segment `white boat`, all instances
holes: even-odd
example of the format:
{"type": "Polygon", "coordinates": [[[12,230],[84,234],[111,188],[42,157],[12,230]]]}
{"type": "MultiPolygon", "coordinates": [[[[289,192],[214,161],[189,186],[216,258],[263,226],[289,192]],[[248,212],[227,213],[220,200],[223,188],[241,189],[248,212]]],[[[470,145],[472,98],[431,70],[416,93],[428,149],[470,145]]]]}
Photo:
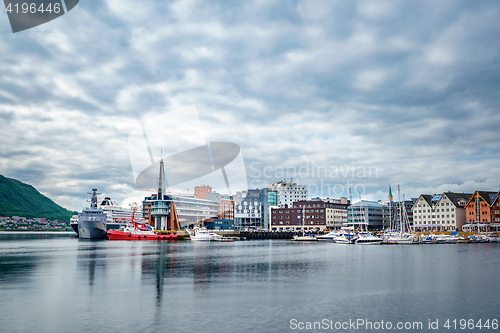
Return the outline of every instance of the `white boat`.
{"type": "Polygon", "coordinates": [[[420,244],[435,244],[436,242],[436,235],[432,234],[427,234],[429,235],[421,236],[420,244]]]}
{"type": "Polygon", "coordinates": [[[225,237],[221,235],[214,233],[210,233],[211,237],[211,241],[229,242],[233,242],[234,240],[234,238],[230,237],[225,237]]]}
{"type": "Polygon", "coordinates": [[[398,244],[402,245],[409,244],[418,244],[415,240],[414,235],[405,233],[392,233],[384,236],[383,241],[384,244],[398,244]]]}
{"type": "Polygon", "coordinates": [[[447,235],[445,234],[441,234],[443,235],[436,235],[435,240],[436,240],[436,244],[456,244],[459,237],[447,235]]]}
{"type": "Polygon", "coordinates": [[[293,241],[318,241],[318,239],[313,235],[309,234],[305,234],[300,236],[298,235],[294,236],[292,240],[293,241]]]}
{"type": "Polygon", "coordinates": [[[469,236],[469,243],[488,243],[489,241],[488,237],[486,235],[478,234],[477,235],[473,235],[469,236]]]}
{"type": "Polygon", "coordinates": [[[487,235],[486,236],[490,243],[491,242],[500,242],[500,239],[496,233],[491,233],[487,235]]]}
{"type": "Polygon", "coordinates": [[[198,228],[200,227],[196,227],[192,230],[188,229],[185,230],[188,232],[189,236],[192,241],[211,241],[213,237],[209,231],[204,227],[198,228]]]}
{"type": "Polygon", "coordinates": [[[361,245],[379,245],[382,243],[383,239],[379,237],[375,236],[370,233],[366,232],[362,232],[364,233],[360,233],[358,238],[356,239],[355,243],[361,245]]]}
{"type": "Polygon", "coordinates": [[[335,238],[335,243],[342,244],[355,244],[356,241],[358,237],[356,234],[345,233],[340,236],[335,238]]]}
{"type": "Polygon", "coordinates": [[[341,234],[337,232],[333,232],[333,231],[326,234],[317,236],[315,237],[319,240],[329,240],[334,241],[337,237],[341,236],[341,234]]]}

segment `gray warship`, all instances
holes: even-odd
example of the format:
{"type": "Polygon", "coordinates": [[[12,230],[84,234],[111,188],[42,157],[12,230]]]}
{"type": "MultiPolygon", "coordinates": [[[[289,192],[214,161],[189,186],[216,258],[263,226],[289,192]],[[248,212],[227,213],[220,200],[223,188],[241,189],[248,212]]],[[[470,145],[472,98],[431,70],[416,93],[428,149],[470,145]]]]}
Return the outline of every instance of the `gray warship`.
{"type": "Polygon", "coordinates": [[[79,238],[86,239],[101,239],[106,238],[107,234],[107,216],[102,209],[98,208],[97,203],[97,195],[101,193],[97,193],[97,189],[92,189],[92,193],[87,193],[92,195],[90,207],[85,208],[78,216],[78,234],[79,238]]]}

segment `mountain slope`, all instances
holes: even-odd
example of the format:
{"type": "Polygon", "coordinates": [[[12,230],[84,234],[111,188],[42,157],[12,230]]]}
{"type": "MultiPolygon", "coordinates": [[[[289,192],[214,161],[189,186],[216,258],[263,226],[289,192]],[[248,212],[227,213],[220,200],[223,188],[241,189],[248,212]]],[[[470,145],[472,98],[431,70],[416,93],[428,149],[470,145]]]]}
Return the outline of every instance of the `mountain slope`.
{"type": "Polygon", "coordinates": [[[52,220],[69,221],[72,215],[77,214],[63,208],[56,204],[50,199],[41,194],[32,186],[21,182],[17,180],[5,177],[0,174],[0,216],[19,216],[29,218],[47,218],[52,220]]]}

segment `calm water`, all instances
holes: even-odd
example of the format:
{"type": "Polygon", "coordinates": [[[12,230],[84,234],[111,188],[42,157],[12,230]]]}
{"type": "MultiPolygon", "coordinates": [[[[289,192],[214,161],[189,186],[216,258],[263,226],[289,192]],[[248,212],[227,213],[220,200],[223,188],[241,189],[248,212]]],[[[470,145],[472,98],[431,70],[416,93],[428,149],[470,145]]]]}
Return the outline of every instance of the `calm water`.
{"type": "MultiPolygon", "coordinates": [[[[291,332],[291,318],[303,322],[330,320],[334,323],[363,318],[373,322],[423,322],[422,332],[427,331],[428,320],[439,320],[439,331],[453,331],[442,327],[446,319],[500,319],[500,244],[479,244],[392,246],[360,246],[329,243],[303,244],[280,240],[245,241],[230,243],[92,241],[75,239],[72,234],[0,234],[0,332],[291,332]]],[[[359,331],[370,331],[361,326],[359,331]]],[[[480,329],[465,329],[470,332],[480,329]]]]}

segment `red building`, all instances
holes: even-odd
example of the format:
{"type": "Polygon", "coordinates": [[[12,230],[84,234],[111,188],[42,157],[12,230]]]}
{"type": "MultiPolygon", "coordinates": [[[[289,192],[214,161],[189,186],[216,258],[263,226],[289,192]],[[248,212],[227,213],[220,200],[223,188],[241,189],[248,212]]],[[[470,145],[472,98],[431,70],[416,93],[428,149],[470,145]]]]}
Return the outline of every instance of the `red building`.
{"type": "Polygon", "coordinates": [[[500,224],[500,191],[499,191],[496,196],[496,197],[491,206],[492,223],[499,224],[500,224]]]}
{"type": "Polygon", "coordinates": [[[492,223],[492,210],[494,202],[499,200],[495,198],[497,198],[498,194],[497,192],[483,191],[476,191],[469,200],[465,207],[466,213],[466,224],[482,223],[487,224],[492,223]],[[479,210],[479,216],[477,215],[479,210]]]}
{"type": "Polygon", "coordinates": [[[201,199],[207,199],[207,195],[208,193],[212,193],[212,187],[205,185],[203,186],[196,186],[194,189],[194,197],[201,199]]]}
{"type": "Polygon", "coordinates": [[[333,214],[330,212],[336,209],[347,209],[347,204],[319,201],[300,201],[294,202],[292,207],[287,206],[278,208],[272,208],[271,213],[271,230],[301,230],[303,224],[305,230],[310,230],[315,229],[326,230],[328,218],[333,221],[333,214]],[[302,221],[302,216],[304,216],[304,224],[302,221]]]}

